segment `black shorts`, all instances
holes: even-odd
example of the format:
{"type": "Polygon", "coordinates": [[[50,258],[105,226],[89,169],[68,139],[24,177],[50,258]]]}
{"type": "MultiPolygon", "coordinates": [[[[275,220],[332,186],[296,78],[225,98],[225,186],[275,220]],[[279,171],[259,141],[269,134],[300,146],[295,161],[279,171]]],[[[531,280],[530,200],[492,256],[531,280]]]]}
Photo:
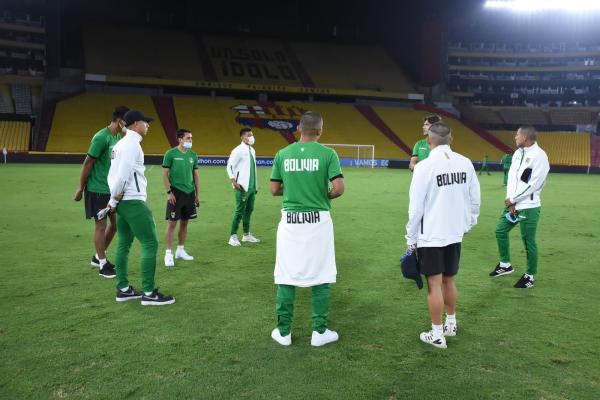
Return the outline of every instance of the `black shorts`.
{"type": "Polygon", "coordinates": [[[85,214],[87,219],[93,218],[97,221],[97,213],[102,209],[106,208],[110,199],[110,194],[106,194],[91,192],[85,190],[84,195],[85,214]]]}
{"type": "Polygon", "coordinates": [[[166,219],[171,221],[195,219],[197,216],[197,212],[195,202],[195,192],[189,193],[189,194],[181,191],[175,188],[172,188],[172,192],[176,199],[176,203],[173,205],[167,202],[166,211],[166,219]]]}
{"type": "Polygon", "coordinates": [[[421,273],[427,276],[442,274],[445,276],[454,276],[458,273],[461,249],[461,243],[455,243],[444,247],[423,247],[417,249],[418,262],[419,268],[421,273]]]}

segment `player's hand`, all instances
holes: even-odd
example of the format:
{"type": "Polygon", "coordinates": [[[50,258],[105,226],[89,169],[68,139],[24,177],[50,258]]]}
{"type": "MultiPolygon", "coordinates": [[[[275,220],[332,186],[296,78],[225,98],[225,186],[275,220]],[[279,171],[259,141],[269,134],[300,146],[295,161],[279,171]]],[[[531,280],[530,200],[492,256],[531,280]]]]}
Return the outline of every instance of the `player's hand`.
{"type": "Polygon", "coordinates": [[[169,193],[168,196],[168,203],[172,205],[175,205],[176,203],[176,198],[173,193],[169,193]]]}
{"type": "Polygon", "coordinates": [[[517,212],[516,211],[516,206],[513,204],[508,207],[508,209],[511,215],[516,216],[517,212]]]}
{"type": "Polygon", "coordinates": [[[511,204],[510,198],[506,198],[508,199],[505,199],[505,205],[507,208],[511,206],[512,202],[511,204]]]}
{"type": "Polygon", "coordinates": [[[242,189],[241,185],[238,183],[234,181],[232,181],[232,187],[236,190],[237,190],[241,191],[242,189]]]}
{"type": "Polygon", "coordinates": [[[194,202],[195,200],[195,206],[198,207],[199,207],[200,203],[199,197],[197,196],[196,195],[194,202]]]}
{"type": "Polygon", "coordinates": [[[78,188],[75,193],[73,197],[73,200],[77,202],[81,200],[82,198],[83,193],[83,189],[79,188],[78,188]]]}

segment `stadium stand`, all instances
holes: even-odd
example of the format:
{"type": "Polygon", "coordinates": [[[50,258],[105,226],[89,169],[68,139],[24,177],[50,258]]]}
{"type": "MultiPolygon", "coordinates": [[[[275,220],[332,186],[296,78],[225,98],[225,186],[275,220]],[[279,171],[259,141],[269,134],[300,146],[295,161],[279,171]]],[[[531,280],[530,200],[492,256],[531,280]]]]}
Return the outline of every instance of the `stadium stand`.
{"type": "Polygon", "coordinates": [[[186,33],[168,31],[137,29],[121,27],[110,27],[98,25],[86,25],[84,29],[83,37],[85,45],[85,67],[87,73],[96,74],[110,74],[137,77],[142,76],[147,77],[170,78],[198,80],[203,80],[204,78],[194,36],[186,33]],[[128,55],[124,57],[121,49],[135,49],[135,55],[128,55]]]}
{"type": "Polygon", "coordinates": [[[15,111],[16,114],[27,115],[32,115],[32,99],[31,86],[24,84],[14,84],[11,86],[13,101],[14,101],[15,111]]]}
{"type": "Polygon", "coordinates": [[[318,87],[364,89],[381,91],[414,92],[413,86],[385,50],[381,47],[304,42],[297,42],[290,45],[298,59],[305,69],[313,82],[318,87]]]}
{"type": "Polygon", "coordinates": [[[9,86],[5,84],[0,84],[0,114],[14,114],[14,107],[10,90],[9,86]]]}
{"type": "MultiPolygon", "coordinates": [[[[590,133],[584,132],[538,132],[538,144],[545,150],[552,165],[585,166],[590,166],[591,142],[590,133]]],[[[490,131],[490,133],[509,146],[515,147],[514,139],[515,135],[515,131],[490,131]]]]}
{"type": "MultiPolygon", "coordinates": [[[[379,106],[373,108],[388,126],[392,128],[399,137],[412,148],[415,143],[423,138],[421,127],[423,123],[423,118],[432,113],[425,111],[379,106]]],[[[475,161],[481,160],[486,153],[492,161],[499,160],[502,156],[502,152],[483,139],[473,131],[454,118],[445,118],[443,119],[451,128],[453,132],[453,140],[452,147],[458,152],[475,161]]]]}
{"type": "MultiPolygon", "coordinates": [[[[253,127],[257,139],[256,150],[258,156],[272,156],[280,149],[287,145],[286,138],[282,133],[293,131],[288,124],[295,126],[303,110],[312,110],[322,114],[325,121],[324,133],[322,143],[361,144],[375,145],[375,158],[404,159],[408,156],[373,126],[351,105],[322,103],[280,102],[265,105],[250,101],[200,98],[179,96],[174,98],[175,108],[179,126],[193,131],[195,147],[201,155],[228,155],[233,147],[239,144],[239,130],[245,125],[253,127]]],[[[341,157],[356,157],[356,149],[347,150],[335,149],[341,157]]]]}
{"type": "Polygon", "coordinates": [[[30,134],[30,127],[31,125],[29,121],[0,121],[0,150],[6,147],[8,151],[18,152],[27,151],[29,150],[30,134]]]}
{"type": "Polygon", "coordinates": [[[49,152],[82,153],[87,152],[90,140],[97,131],[108,125],[112,111],[116,105],[125,105],[132,109],[140,109],[149,116],[155,118],[148,134],[143,143],[144,153],[149,154],[163,154],[170,146],[151,99],[149,96],[135,95],[118,95],[99,93],[85,93],[57,103],[46,149],[49,152]]]}

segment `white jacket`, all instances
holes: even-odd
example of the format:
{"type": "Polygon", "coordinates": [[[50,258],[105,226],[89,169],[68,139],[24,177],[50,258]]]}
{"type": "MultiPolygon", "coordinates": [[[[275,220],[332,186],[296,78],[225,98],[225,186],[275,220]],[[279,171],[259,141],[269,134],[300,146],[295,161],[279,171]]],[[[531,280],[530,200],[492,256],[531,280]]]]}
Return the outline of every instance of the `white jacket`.
{"type": "Polygon", "coordinates": [[[245,191],[247,191],[250,183],[250,152],[254,158],[255,178],[255,190],[258,191],[256,161],[256,156],[255,151],[252,146],[250,146],[242,142],[240,145],[233,149],[227,163],[227,172],[230,179],[234,178],[238,184],[240,184],[245,191]]]}
{"type": "Polygon", "coordinates": [[[527,148],[520,148],[515,151],[512,158],[512,163],[508,173],[506,198],[510,199],[511,203],[516,203],[515,209],[519,210],[540,207],[541,205],[540,195],[550,169],[548,158],[545,152],[535,143],[527,148]]]}
{"type": "Polygon", "coordinates": [[[463,237],[477,222],[480,206],[480,186],[472,162],[467,158],[452,151],[448,145],[443,145],[433,148],[428,158],[416,164],[410,188],[409,219],[406,228],[406,235],[407,245],[421,247],[442,247],[455,243],[461,242],[463,237]]]}
{"type": "Polygon", "coordinates": [[[120,140],[113,148],[111,156],[111,164],[108,175],[108,183],[111,194],[111,200],[114,204],[112,197],[124,193],[122,200],[141,200],[146,201],[147,193],[146,194],[147,181],[144,173],[145,169],[144,164],[144,155],[140,143],[143,137],[135,131],[127,130],[125,137],[120,140]]]}

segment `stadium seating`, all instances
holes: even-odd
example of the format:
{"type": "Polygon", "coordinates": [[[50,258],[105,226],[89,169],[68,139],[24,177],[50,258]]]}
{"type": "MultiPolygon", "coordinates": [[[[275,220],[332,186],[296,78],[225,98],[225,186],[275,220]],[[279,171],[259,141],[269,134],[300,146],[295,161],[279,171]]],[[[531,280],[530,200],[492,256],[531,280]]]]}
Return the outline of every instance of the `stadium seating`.
{"type": "Polygon", "coordinates": [[[87,152],[91,138],[99,130],[108,125],[111,119],[111,113],[116,106],[124,105],[132,109],[141,110],[149,116],[155,118],[147,135],[144,139],[142,146],[146,154],[163,154],[170,146],[151,99],[149,96],[133,95],[119,95],[99,93],[87,93],[62,101],[57,104],[46,151],[52,152],[83,153],[87,152]]]}
{"type": "Polygon", "coordinates": [[[10,151],[29,151],[30,133],[30,121],[0,121],[0,151],[5,147],[10,151]]]}
{"type": "MultiPolygon", "coordinates": [[[[554,165],[587,166],[590,164],[590,133],[582,132],[578,133],[574,132],[540,132],[538,135],[538,143],[547,153],[550,163],[554,165]]],[[[490,133],[506,144],[514,148],[515,144],[514,139],[515,135],[515,131],[490,131],[490,133]]]]}
{"type": "Polygon", "coordinates": [[[14,113],[14,107],[12,99],[12,95],[11,95],[9,86],[5,84],[0,84],[0,114],[10,114],[14,113]]]}
{"type": "Polygon", "coordinates": [[[298,42],[290,45],[303,67],[317,87],[336,88],[367,89],[382,91],[414,92],[412,85],[385,50],[381,47],[303,42],[298,42]]]}
{"type": "MultiPolygon", "coordinates": [[[[373,107],[387,125],[411,148],[419,140],[423,138],[422,131],[423,118],[431,113],[430,112],[390,107],[381,107],[373,107]]],[[[467,157],[475,161],[481,160],[486,153],[489,157],[490,161],[499,161],[502,156],[502,152],[483,139],[474,132],[463,125],[460,121],[450,118],[443,119],[451,128],[453,132],[453,137],[452,148],[467,157]]]]}
{"type": "Polygon", "coordinates": [[[23,115],[32,115],[32,97],[31,86],[24,84],[13,84],[11,87],[13,100],[14,100],[15,113],[23,115]]]}
{"type": "Polygon", "coordinates": [[[84,28],[85,60],[87,73],[95,73],[121,75],[134,77],[138,76],[198,80],[204,79],[194,36],[189,34],[169,31],[164,31],[110,27],[95,25],[89,25],[84,28]],[[134,53],[123,54],[122,49],[135,49],[134,53]]]}
{"type": "MultiPolygon", "coordinates": [[[[351,105],[323,103],[276,102],[283,115],[277,116],[269,113],[277,114],[274,107],[263,107],[265,114],[245,114],[237,111],[233,108],[240,105],[245,112],[245,106],[259,105],[252,101],[199,98],[195,97],[175,97],[174,102],[179,126],[193,131],[195,147],[200,154],[209,155],[228,155],[233,147],[239,144],[239,131],[243,125],[253,126],[257,141],[256,150],[258,156],[272,156],[280,149],[288,144],[283,136],[278,131],[268,128],[269,121],[276,120],[291,121],[296,124],[302,110],[311,110],[321,113],[324,118],[324,132],[321,142],[336,144],[362,144],[375,145],[375,158],[406,159],[407,155],[374,127],[351,105]],[[248,119],[241,124],[235,121],[239,117],[248,119]]],[[[357,157],[357,149],[335,148],[341,157],[357,157]]],[[[361,157],[370,157],[370,153],[361,152],[361,157]]]]}

